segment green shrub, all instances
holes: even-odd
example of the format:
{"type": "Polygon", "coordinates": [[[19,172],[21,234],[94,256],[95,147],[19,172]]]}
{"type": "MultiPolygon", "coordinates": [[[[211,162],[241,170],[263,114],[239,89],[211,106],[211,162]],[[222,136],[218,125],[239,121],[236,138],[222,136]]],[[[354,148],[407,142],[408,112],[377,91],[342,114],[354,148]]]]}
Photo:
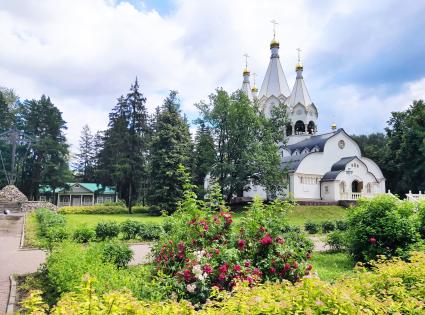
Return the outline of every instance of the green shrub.
{"type": "Polygon", "coordinates": [[[120,227],[118,223],[114,221],[102,221],[97,224],[95,229],[96,237],[101,240],[103,240],[113,238],[118,236],[120,229],[120,227]]]}
{"type": "Polygon", "coordinates": [[[162,215],[162,211],[161,207],[154,205],[153,205],[149,207],[149,215],[154,216],[160,216],[162,215]]]}
{"type": "Polygon", "coordinates": [[[335,222],[335,226],[337,230],[342,231],[346,231],[348,228],[348,222],[343,220],[338,220],[335,222]]]}
{"type": "Polygon", "coordinates": [[[38,220],[39,226],[39,232],[41,237],[46,237],[48,232],[53,233],[49,230],[59,227],[61,227],[65,226],[65,217],[56,213],[49,209],[38,209],[35,211],[37,222],[38,220]]]}
{"type": "Polygon", "coordinates": [[[87,206],[68,206],[59,208],[58,212],[62,214],[123,214],[128,213],[128,209],[125,205],[112,203],[113,204],[102,204],[87,206]]]}
{"type": "Polygon", "coordinates": [[[422,237],[425,241],[425,200],[423,200],[419,202],[418,207],[419,225],[419,230],[422,237]]]}
{"type": "Polygon", "coordinates": [[[332,250],[338,251],[343,250],[346,246],[346,237],[344,232],[340,231],[333,231],[327,235],[326,243],[331,249],[332,250]]]}
{"type": "Polygon", "coordinates": [[[47,242],[47,245],[50,249],[54,243],[58,243],[68,239],[69,235],[69,232],[65,226],[53,226],[46,229],[45,238],[47,242]]]}
{"type": "Polygon", "coordinates": [[[73,240],[79,243],[87,243],[94,240],[96,237],[96,233],[94,229],[85,225],[81,225],[74,231],[73,236],[73,240]]]}
{"type": "MultiPolygon", "coordinates": [[[[216,315],[223,314],[378,314],[425,314],[425,253],[413,253],[408,262],[397,260],[375,262],[371,271],[366,271],[361,268],[352,276],[343,278],[332,284],[320,280],[316,278],[304,278],[293,285],[287,281],[263,284],[251,287],[246,283],[238,283],[232,293],[214,290],[214,298],[201,309],[196,309],[189,301],[172,299],[160,302],[139,301],[126,290],[115,291],[111,288],[109,293],[102,294],[96,287],[99,279],[86,278],[81,287],[75,292],[63,295],[59,303],[48,313],[53,315],[70,314],[104,314],[106,309],[109,314],[142,314],[146,315],[167,314],[175,315],[180,314],[216,315]]],[[[40,295],[35,292],[23,304],[25,314],[49,314],[43,309],[40,295]]]]}
{"type": "Polygon", "coordinates": [[[310,234],[317,234],[320,230],[319,224],[309,221],[307,221],[304,225],[304,229],[310,234]]]}
{"type": "Polygon", "coordinates": [[[150,211],[150,207],[146,206],[138,205],[136,205],[132,207],[132,213],[137,214],[148,214],[150,211]]]}
{"type": "Polygon", "coordinates": [[[414,212],[415,207],[412,203],[400,200],[396,197],[388,195],[384,195],[366,200],[360,200],[355,208],[353,208],[348,220],[349,227],[347,237],[347,245],[349,250],[353,255],[356,260],[365,261],[373,259],[378,255],[384,255],[390,257],[396,255],[404,255],[406,250],[413,244],[419,240],[419,234],[417,228],[417,218],[414,212]]]}
{"type": "Polygon", "coordinates": [[[126,220],[120,224],[120,230],[124,239],[126,240],[135,239],[137,235],[138,235],[141,228],[141,223],[137,221],[131,220],[126,220]]]}
{"type": "Polygon", "coordinates": [[[327,233],[331,232],[335,230],[335,224],[331,221],[324,221],[323,223],[322,221],[321,228],[322,226],[322,231],[323,233],[327,233]]]}
{"type": "Polygon", "coordinates": [[[102,261],[112,263],[119,268],[126,267],[133,257],[133,252],[128,245],[123,243],[119,241],[110,241],[102,244],[102,261]]]}
{"type": "Polygon", "coordinates": [[[160,239],[159,238],[162,232],[162,226],[158,224],[141,224],[138,233],[138,237],[142,240],[148,241],[160,239]]]}

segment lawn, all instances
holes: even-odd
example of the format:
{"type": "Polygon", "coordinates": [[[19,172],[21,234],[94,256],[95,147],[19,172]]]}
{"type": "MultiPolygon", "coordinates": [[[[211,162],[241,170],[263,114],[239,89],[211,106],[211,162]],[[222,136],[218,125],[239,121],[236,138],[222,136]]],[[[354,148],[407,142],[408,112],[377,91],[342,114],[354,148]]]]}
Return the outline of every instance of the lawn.
{"type": "Polygon", "coordinates": [[[353,272],[354,262],[351,257],[347,254],[343,252],[314,252],[311,262],[315,271],[319,274],[320,279],[331,282],[342,276],[347,275],[353,272]]]}

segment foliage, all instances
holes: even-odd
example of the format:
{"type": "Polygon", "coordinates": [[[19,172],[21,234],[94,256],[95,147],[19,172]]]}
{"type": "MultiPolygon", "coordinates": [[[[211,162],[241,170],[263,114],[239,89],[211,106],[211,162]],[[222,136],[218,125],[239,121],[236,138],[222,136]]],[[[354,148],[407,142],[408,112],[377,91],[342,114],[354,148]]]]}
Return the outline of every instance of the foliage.
{"type": "MultiPolygon", "coordinates": [[[[293,284],[287,281],[261,284],[251,288],[248,282],[237,283],[232,293],[223,291],[213,290],[210,301],[198,310],[185,300],[160,302],[137,301],[127,290],[113,291],[103,294],[96,291],[96,281],[91,278],[87,278],[80,289],[72,293],[65,294],[56,306],[52,309],[51,314],[83,314],[87,313],[108,314],[205,314],[211,315],[216,314],[420,314],[425,312],[425,253],[412,253],[408,262],[397,259],[379,261],[372,264],[373,268],[369,271],[359,268],[357,273],[349,277],[345,277],[332,284],[308,276],[293,284]]],[[[26,303],[26,309],[30,312],[40,307],[40,299],[33,299],[26,303]]]]}
{"type": "Polygon", "coordinates": [[[425,240],[425,201],[423,200],[419,202],[418,207],[418,213],[419,221],[420,225],[419,230],[423,239],[425,240]]]}
{"type": "Polygon", "coordinates": [[[414,205],[406,201],[401,201],[396,197],[389,195],[381,195],[372,199],[364,200],[359,200],[358,204],[349,215],[349,228],[347,232],[347,245],[349,250],[353,255],[356,260],[365,261],[373,259],[378,255],[385,255],[389,257],[396,255],[402,255],[404,251],[408,250],[409,245],[413,244],[418,241],[419,237],[417,230],[417,219],[414,213],[414,205]]]}
{"type": "Polygon", "coordinates": [[[79,243],[87,243],[96,239],[96,233],[94,229],[85,225],[80,225],[73,233],[73,240],[79,243]]]}
{"type": "Polygon", "coordinates": [[[197,105],[201,115],[199,122],[210,128],[214,142],[215,158],[214,164],[211,169],[212,178],[218,182],[228,202],[234,195],[241,196],[251,182],[264,186],[272,194],[281,189],[284,182],[283,174],[280,168],[280,158],[277,143],[283,140],[283,132],[276,123],[286,119],[286,111],[280,111],[275,114],[283,115],[274,121],[266,118],[263,112],[258,109],[258,104],[253,104],[241,90],[230,95],[222,89],[217,89],[215,94],[210,95],[209,103],[201,102],[197,105]]]}
{"type": "Polygon", "coordinates": [[[110,239],[118,236],[120,229],[120,227],[118,223],[114,221],[102,221],[97,224],[95,229],[96,237],[101,240],[110,239]]]}
{"type": "Polygon", "coordinates": [[[113,214],[128,213],[128,209],[125,205],[119,204],[109,203],[111,204],[102,204],[86,206],[67,206],[59,208],[58,212],[62,214],[113,214]]]}
{"type": "Polygon", "coordinates": [[[159,239],[161,234],[163,230],[161,225],[155,224],[146,224],[140,223],[140,228],[137,235],[141,240],[150,241],[159,239]]]}
{"type": "Polygon", "coordinates": [[[336,251],[340,251],[346,247],[346,236],[344,232],[338,231],[333,231],[327,235],[326,242],[326,243],[331,249],[332,250],[336,251]]]}
{"type": "Polygon", "coordinates": [[[49,209],[40,208],[42,209],[38,209],[35,211],[37,222],[38,220],[39,226],[39,230],[40,234],[42,237],[46,237],[49,231],[53,229],[63,227],[65,224],[65,217],[62,215],[56,213],[49,209]]]}
{"type": "Polygon", "coordinates": [[[319,224],[309,221],[307,221],[304,225],[304,229],[310,234],[314,234],[319,233],[320,229],[320,228],[319,224]]]}
{"type": "Polygon", "coordinates": [[[132,207],[132,213],[137,214],[145,213],[149,213],[150,212],[150,208],[147,206],[140,205],[136,205],[132,207]]]}
{"type": "Polygon", "coordinates": [[[126,220],[120,224],[120,230],[122,234],[123,239],[126,240],[135,239],[138,234],[140,230],[141,223],[137,221],[131,220],[126,220]]]}
{"type": "Polygon", "coordinates": [[[88,125],[84,125],[82,129],[80,138],[79,143],[79,152],[75,155],[74,167],[77,172],[77,177],[80,182],[95,182],[96,150],[94,141],[94,137],[88,125]]]}
{"type": "Polygon", "coordinates": [[[342,231],[346,231],[348,228],[348,222],[344,220],[336,220],[335,222],[335,226],[337,230],[342,231]]]}
{"type": "Polygon", "coordinates": [[[126,267],[133,257],[133,253],[131,249],[130,249],[128,245],[118,241],[109,241],[111,242],[106,242],[101,245],[102,257],[102,261],[112,263],[119,268],[126,267]]]}
{"type": "Polygon", "coordinates": [[[323,221],[321,225],[322,229],[323,234],[324,233],[328,233],[334,231],[336,226],[335,225],[332,221],[324,221],[324,223],[323,221]]]}
{"type": "Polygon", "coordinates": [[[149,196],[148,200],[151,205],[159,206],[161,209],[171,213],[175,211],[177,204],[183,197],[183,190],[181,176],[179,169],[180,165],[184,166],[187,170],[191,170],[192,143],[188,124],[186,120],[182,115],[180,109],[180,102],[175,91],[171,91],[169,95],[164,101],[163,105],[158,110],[153,125],[153,131],[150,155],[150,160],[151,164],[150,171],[149,196]]]}
{"type": "Polygon", "coordinates": [[[101,183],[116,186],[121,198],[126,200],[130,212],[135,200],[141,199],[144,200],[146,196],[147,162],[150,135],[151,131],[148,122],[148,116],[146,108],[146,99],[140,91],[139,83],[137,78],[126,97],[122,96],[119,99],[117,104],[109,115],[109,121],[108,128],[104,133],[97,159],[96,175],[101,183]]]}
{"type": "MultiPolygon", "coordinates": [[[[216,200],[210,199],[206,202],[196,200],[195,195],[191,190],[191,186],[186,177],[185,192],[185,198],[174,215],[166,220],[171,232],[162,234],[159,241],[153,248],[153,254],[156,267],[165,274],[174,276],[175,281],[174,288],[178,296],[187,298],[194,302],[204,303],[210,294],[213,286],[226,290],[231,290],[239,279],[248,281],[252,284],[269,280],[288,279],[295,282],[312,268],[306,263],[313,245],[299,233],[292,231],[285,223],[286,213],[293,206],[277,200],[269,205],[263,205],[258,199],[254,202],[236,227],[232,228],[233,221],[232,216],[218,195],[216,200]]],[[[210,198],[217,195],[211,194],[210,198]]]]}

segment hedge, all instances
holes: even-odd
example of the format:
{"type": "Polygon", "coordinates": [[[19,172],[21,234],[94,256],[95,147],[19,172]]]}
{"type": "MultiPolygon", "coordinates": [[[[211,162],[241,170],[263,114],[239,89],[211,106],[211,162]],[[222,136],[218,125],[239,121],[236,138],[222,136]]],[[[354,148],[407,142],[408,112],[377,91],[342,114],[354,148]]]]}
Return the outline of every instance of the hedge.
{"type": "Polygon", "coordinates": [[[82,206],[67,206],[59,208],[58,212],[61,214],[123,214],[128,213],[128,210],[125,206],[121,205],[106,205],[98,204],[100,205],[82,206]]]}

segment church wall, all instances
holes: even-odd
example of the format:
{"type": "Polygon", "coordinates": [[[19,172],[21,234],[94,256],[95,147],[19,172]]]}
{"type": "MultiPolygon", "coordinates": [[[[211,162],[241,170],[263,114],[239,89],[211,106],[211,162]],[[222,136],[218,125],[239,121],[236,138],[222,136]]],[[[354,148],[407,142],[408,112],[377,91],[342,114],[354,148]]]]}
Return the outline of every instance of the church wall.
{"type": "Polygon", "coordinates": [[[304,174],[300,173],[294,173],[294,184],[295,182],[294,191],[294,198],[301,199],[320,199],[320,180],[321,176],[319,175],[304,174]]]}
{"type": "Polygon", "coordinates": [[[243,192],[243,197],[252,197],[250,198],[258,197],[262,199],[263,200],[267,199],[267,193],[264,187],[257,185],[255,185],[251,184],[250,187],[251,189],[243,192]]]}
{"type": "Polygon", "coordinates": [[[311,153],[305,157],[297,168],[297,172],[301,173],[312,174],[318,174],[323,175],[331,169],[332,165],[344,157],[355,156],[361,156],[360,150],[356,142],[355,142],[349,137],[345,133],[341,132],[328,140],[325,145],[323,152],[317,152],[311,153]],[[338,144],[340,140],[344,140],[345,144],[343,149],[339,148],[338,144]]]}
{"type": "Polygon", "coordinates": [[[337,181],[333,181],[335,182],[322,182],[321,185],[321,197],[323,200],[327,200],[332,201],[339,200],[339,182],[337,181]]]}
{"type": "Polygon", "coordinates": [[[369,171],[374,174],[377,179],[379,180],[384,178],[383,174],[381,170],[377,164],[372,160],[366,157],[362,157],[361,160],[365,163],[368,168],[369,171]]]}

